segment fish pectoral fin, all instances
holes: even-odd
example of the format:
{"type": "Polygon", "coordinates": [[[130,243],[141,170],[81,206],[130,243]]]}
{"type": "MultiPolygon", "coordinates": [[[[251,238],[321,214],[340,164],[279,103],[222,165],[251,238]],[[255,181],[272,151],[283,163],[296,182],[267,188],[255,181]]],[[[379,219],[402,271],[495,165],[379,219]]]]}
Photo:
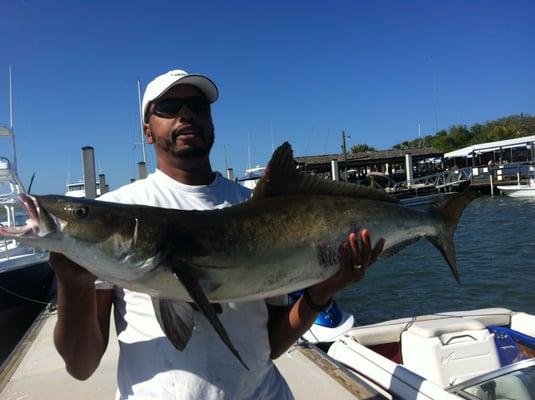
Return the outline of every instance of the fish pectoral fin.
{"type": "Polygon", "coordinates": [[[188,272],[186,268],[177,267],[172,269],[175,277],[181,282],[196,305],[216,331],[223,342],[231,352],[241,363],[247,369],[249,369],[242,359],[238,352],[233,345],[224,327],[218,318],[215,311],[203,290],[199,284],[197,278],[188,272]]]}
{"type": "Polygon", "coordinates": [[[194,325],[193,317],[194,313],[190,304],[186,302],[181,302],[173,300],[168,300],[153,298],[152,301],[156,317],[163,331],[167,337],[178,350],[183,351],[191,337],[194,325]]]}

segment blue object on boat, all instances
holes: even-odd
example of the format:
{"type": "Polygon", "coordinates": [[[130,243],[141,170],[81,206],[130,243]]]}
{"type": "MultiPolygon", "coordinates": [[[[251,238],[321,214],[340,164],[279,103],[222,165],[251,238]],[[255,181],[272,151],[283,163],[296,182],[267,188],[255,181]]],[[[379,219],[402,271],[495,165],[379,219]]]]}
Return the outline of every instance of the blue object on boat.
{"type": "Polygon", "coordinates": [[[343,317],[343,313],[337,303],[333,300],[331,307],[327,310],[319,314],[315,321],[315,324],[326,327],[333,328],[338,326],[341,322],[343,317]]]}
{"type": "Polygon", "coordinates": [[[535,350],[535,338],[509,328],[497,326],[488,326],[488,330],[495,335],[495,342],[500,360],[500,364],[503,366],[511,364],[529,358],[522,350],[519,346],[518,343],[535,350]]]}
{"type": "MultiPolygon", "coordinates": [[[[314,323],[321,326],[331,328],[337,327],[341,322],[343,317],[343,313],[337,303],[333,300],[331,307],[327,310],[319,314],[314,323]]],[[[289,303],[292,304],[296,302],[303,294],[303,291],[297,291],[289,294],[289,303]]]]}

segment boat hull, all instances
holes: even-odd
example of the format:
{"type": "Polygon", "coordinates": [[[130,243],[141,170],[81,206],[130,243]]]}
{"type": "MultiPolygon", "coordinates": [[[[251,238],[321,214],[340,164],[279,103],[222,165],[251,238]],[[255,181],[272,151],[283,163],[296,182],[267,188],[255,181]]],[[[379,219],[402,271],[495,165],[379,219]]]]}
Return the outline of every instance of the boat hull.
{"type": "Polygon", "coordinates": [[[524,186],[520,185],[522,186],[500,186],[496,187],[504,194],[510,197],[535,197],[535,187],[529,186],[524,186]]]}
{"type": "Polygon", "coordinates": [[[48,263],[49,262],[41,262],[33,265],[0,273],[0,324],[9,322],[11,318],[16,317],[19,310],[33,304],[43,306],[40,302],[47,303],[55,293],[55,276],[48,263]]]}

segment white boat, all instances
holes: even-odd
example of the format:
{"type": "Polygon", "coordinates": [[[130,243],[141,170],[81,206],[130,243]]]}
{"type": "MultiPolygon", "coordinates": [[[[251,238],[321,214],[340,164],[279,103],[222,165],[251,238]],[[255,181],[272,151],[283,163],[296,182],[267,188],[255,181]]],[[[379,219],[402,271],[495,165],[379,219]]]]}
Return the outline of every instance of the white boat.
{"type": "MultiPolygon", "coordinates": [[[[0,240],[0,323],[5,321],[18,307],[32,300],[47,302],[53,293],[53,287],[54,275],[48,264],[49,255],[47,251],[33,248],[12,239],[0,240]]],[[[10,167],[10,163],[8,159],[0,157],[0,223],[4,226],[18,226],[25,225],[26,217],[18,201],[18,196],[25,192],[22,184],[15,173],[10,167]]]]}
{"type": "Polygon", "coordinates": [[[415,207],[426,206],[434,204],[440,202],[444,200],[449,196],[455,194],[455,192],[446,192],[442,193],[437,193],[422,195],[418,195],[410,197],[404,198],[398,198],[400,201],[400,203],[408,207],[415,207]]]}
{"type": "MultiPolygon", "coordinates": [[[[55,283],[54,274],[48,264],[49,252],[24,245],[13,239],[7,240],[0,240],[0,324],[9,323],[13,318],[20,318],[19,307],[24,307],[33,302],[48,302],[55,291],[55,283]]],[[[24,188],[18,177],[17,170],[17,157],[15,143],[15,137],[13,129],[11,85],[11,68],[10,71],[10,116],[9,127],[0,126],[0,137],[9,140],[11,147],[13,164],[8,158],[0,157],[0,223],[4,226],[12,226],[25,225],[26,217],[19,204],[18,196],[25,192],[24,188]]]]}
{"type": "MultiPolygon", "coordinates": [[[[22,184],[18,178],[10,168],[10,164],[8,159],[0,157],[0,205],[3,209],[0,209],[1,220],[0,224],[3,226],[24,226],[27,218],[19,204],[18,197],[20,194],[25,193],[22,184]]],[[[0,273],[3,273],[48,261],[48,251],[35,249],[21,244],[17,241],[12,239],[0,240],[0,273]]]]}
{"type": "MultiPolygon", "coordinates": [[[[79,180],[76,182],[67,184],[67,190],[65,194],[66,196],[75,197],[85,197],[85,185],[83,180],[79,180]]],[[[96,182],[96,188],[97,196],[100,196],[100,189],[99,182],[96,182]]]]}
{"type": "MultiPolygon", "coordinates": [[[[371,388],[376,398],[407,399],[507,399],[530,400],[535,399],[535,316],[502,308],[439,313],[382,322],[377,324],[353,327],[331,344],[322,348],[328,348],[326,357],[341,370],[347,370],[356,382],[371,388]]],[[[299,374],[294,378],[289,374],[284,374],[290,385],[299,385],[299,374]]],[[[321,353],[320,348],[315,348],[316,353],[321,353]]]]}
{"type": "Polygon", "coordinates": [[[246,187],[252,190],[254,189],[258,181],[263,175],[265,171],[265,167],[257,166],[255,167],[246,169],[243,177],[239,178],[238,181],[241,185],[246,187]]]}
{"type": "Polygon", "coordinates": [[[528,184],[522,184],[502,186],[496,186],[504,194],[510,197],[535,197],[535,179],[531,176],[528,184]]]}

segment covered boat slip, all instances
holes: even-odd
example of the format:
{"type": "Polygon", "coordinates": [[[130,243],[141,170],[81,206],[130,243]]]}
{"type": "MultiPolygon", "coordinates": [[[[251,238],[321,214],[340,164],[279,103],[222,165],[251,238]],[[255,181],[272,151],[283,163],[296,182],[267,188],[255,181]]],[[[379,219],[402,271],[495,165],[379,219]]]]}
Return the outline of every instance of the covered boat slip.
{"type": "MultiPolygon", "coordinates": [[[[66,372],[63,361],[56,351],[53,342],[53,331],[56,320],[56,314],[44,310],[10,357],[2,367],[0,374],[0,400],[32,400],[111,399],[115,398],[118,345],[115,337],[111,337],[107,351],[96,373],[86,381],[77,381],[66,372]]],[[[363,380],[359,379],[339,364],[330,360],[321,351],[314,348],[297,348],[292,349],[275,362],[289,384],[296,399],[320,399],[335,398],[340,400],[389,398],[376,391],[363,380]]],[[[111,332],[116,333],[113,326],[111,332]]]]}

